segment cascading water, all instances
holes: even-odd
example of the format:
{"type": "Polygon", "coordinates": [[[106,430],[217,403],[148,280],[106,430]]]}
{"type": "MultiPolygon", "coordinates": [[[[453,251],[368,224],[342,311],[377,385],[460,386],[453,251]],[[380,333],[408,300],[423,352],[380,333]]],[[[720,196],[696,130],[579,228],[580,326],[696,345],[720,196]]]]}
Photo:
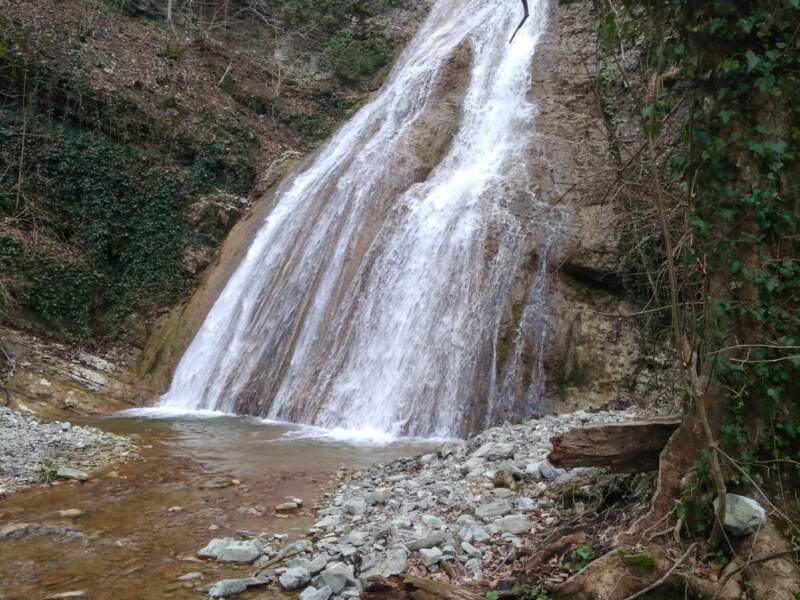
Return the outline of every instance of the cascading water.
{"type": "MultiPolygon", "coordinates": [[[[526,233],[531,226],[511,209],[514,204],[534,205],[524,159],[535,110],[528,98],[533,50],[545,23],[544,0],[531,0],[531,19],[510,45],[508,40],[520,17],[520,5],[512,0],[439,0],[402,56],[380,92],[351,119],[298,175],[282,185],[258,234],[180,362],[162,405],[185,409],[213,409],[318,425],[422,436],[457,436],[497,418],[489,406],[496,397],[523,403],[523,414],[536,402],[534,381],[515,400],[508,395],[509,384],[497,381],[498,335],[516,271],[527,258],[526,233]],[[451,98],[458,69],[466,69],[456,101],[451,98]],[[441,121],[442,105],[452,112],[449,130],[441,121]],[[442,148],[434,153],[434,137],[442,148]]],[[[530,291],[532,301],[542,288],[539,280],[530,291]]],[[[533,318],[527,312],[519,327],[533,318]]]]}

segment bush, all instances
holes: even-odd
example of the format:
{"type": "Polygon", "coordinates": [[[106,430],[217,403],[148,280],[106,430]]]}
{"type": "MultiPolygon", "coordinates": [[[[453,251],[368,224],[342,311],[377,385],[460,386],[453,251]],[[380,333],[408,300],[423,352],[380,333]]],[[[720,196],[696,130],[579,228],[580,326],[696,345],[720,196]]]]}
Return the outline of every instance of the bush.
{"type": "Polygon", "coordinates": [[[323,49],[323,57],[334,69],[337,75],[346,81],[355,82],[372,75],[380,68],[388,63],[392,55],[388,42],[382,38],[371,38],[364,40],[355,39],[350,29],[340,29],[328,42],[323,49]]]}

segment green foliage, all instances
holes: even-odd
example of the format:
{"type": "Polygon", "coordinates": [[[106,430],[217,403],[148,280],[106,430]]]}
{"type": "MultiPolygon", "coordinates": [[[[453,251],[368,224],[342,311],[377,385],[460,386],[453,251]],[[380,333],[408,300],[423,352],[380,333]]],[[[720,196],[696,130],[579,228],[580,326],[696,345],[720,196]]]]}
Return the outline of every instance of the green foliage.
{"type": "Polygon", "coordinates": [[[353,102],[329,90],[319,90],[314,93],[316,108],[313,112],[293,115],[288,119],[288,126],[309,138],[315,139],[327,135],[335,123],[339,122],[353,106],[353,102]]]}
{"type": "Polygon", "coordinates": [[[305,27],[316,33],[331,34],[349,23],[350,19],[354,16],[373,16],[384,12],[393,5],[393,0],[281,0],[281,10],[284,17],[289,24],[296,27],[305,27]]]}
{"type": "Polygon", "coordinates": [[[377,70],[388,63],[392,55],[390,46],[385,38],[377,37],[365,39],[356,39],[350,29],[344,28],[338,31],[332,36],[323,49],[323,57],[334,69],[337,75],[348,82],[356,82],[363,78],[373,75],[377,70]]]}
{"type": "Polygon", "coordinates": [[[589,545],[582,545],[568,552],[564,560],[565,566],[572,572],[576,572],[581,570],[594,560],[596,557],[595,549],[589,545]]]}
{"type": "MultiPolygon", "coordinates": [[[[704,309],[686,313],[698,356],[728,391],[734,413],[723,429],[722,443],[747,467],[761,454],[772,459],[800,460],[800,262],[800,191],[798,165],[800,155],[800,4],[799,0],[686,2],[682,0],[625,0],[623,14],[608,16],[600,25],[601,44],[608,48],[635,41],[646,46],[646,55],[655,73],[683,81],[681,94],[672,94],[668,86],[645,106],[642,115],[645,131],[659,137],[664,117],[676,109],[679,96],[687,113],[681,146],[669,158],[669,168],[688,198],[687,220],[692,242],[684,256],[688,276],[681,300],[704,309]],[[762,425],[755,444],[751,442],[755,422],[762,425]]],[[[731,477],[737,477],[738,469],[730,469],[731,477]]]]}

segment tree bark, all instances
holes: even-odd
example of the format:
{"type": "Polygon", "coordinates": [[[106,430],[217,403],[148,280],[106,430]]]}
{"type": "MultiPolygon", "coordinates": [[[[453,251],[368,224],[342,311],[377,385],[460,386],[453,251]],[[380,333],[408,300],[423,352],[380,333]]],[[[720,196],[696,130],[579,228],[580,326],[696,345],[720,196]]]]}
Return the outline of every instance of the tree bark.
{"type": "Polygon", "coordinates": [[[608,467],[615,472],[639,472],[655,470],[659,467],[659,455],[681,422],[679,418],[664,418],[599,425],[593,425],[570,430],[551,439],[553,448],[548,457],[552,464],[559,467],[608,467]]]}

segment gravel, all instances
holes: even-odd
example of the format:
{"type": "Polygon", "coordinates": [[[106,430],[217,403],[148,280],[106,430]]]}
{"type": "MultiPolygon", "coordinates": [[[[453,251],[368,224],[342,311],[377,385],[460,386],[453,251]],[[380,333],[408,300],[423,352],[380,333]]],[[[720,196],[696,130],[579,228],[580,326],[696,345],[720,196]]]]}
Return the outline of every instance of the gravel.
{"type": "Polygon", "coordinates": [[[9,493],[35,483],[59,478],[85,481],[90,473],[112,461],[129,458],[136,454],[136,448],[128,438],[108,433],[89,427],[76,426],[66,422],[43,422],[33,415],[0,407],[0,488],[9,493]]]}

